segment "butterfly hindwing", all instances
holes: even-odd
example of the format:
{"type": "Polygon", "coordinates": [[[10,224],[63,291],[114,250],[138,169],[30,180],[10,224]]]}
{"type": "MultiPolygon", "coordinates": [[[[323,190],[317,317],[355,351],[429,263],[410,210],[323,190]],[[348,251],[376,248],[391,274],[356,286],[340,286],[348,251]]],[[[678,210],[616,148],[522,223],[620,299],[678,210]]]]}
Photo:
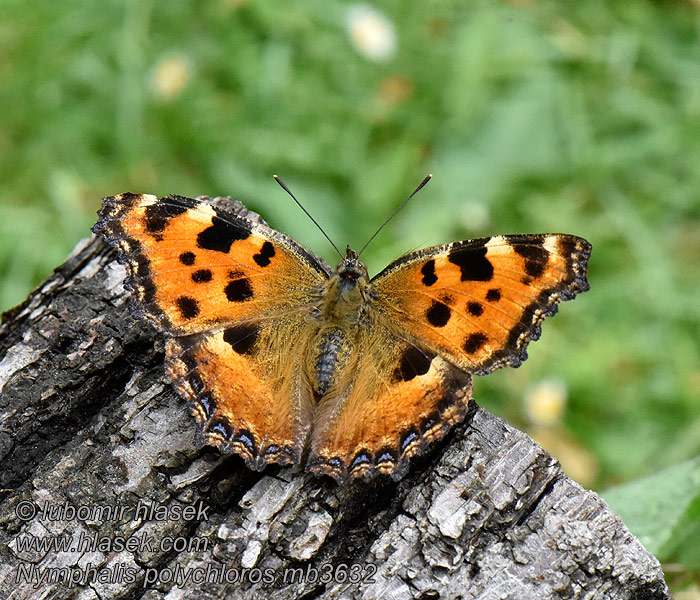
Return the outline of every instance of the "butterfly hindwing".
{"type": "Polygon", "coordinates": [[[463,420],[471,397],[471,379],[469,375],[423,347],[418,341],[408,339],[382,321],[380,315],[375,314],[369,327],[361,332],[354,355],[337,379],[337,385],[325,395],[316,414],[310,440],[309,468],[318,474],[327,474],[341,481],[367,474],[382,473],[399,477],[405,472],[409,459],[424,449],[426,445],[443,437],[452,425],[463,420]]]}
{"type": "Polygon", "coordinates": [[[376,309],[390,322],[400,323],[410,334],[424,342],[434,352],[443,356],[459,367],[472,374],[484,374],[506,365],[517,366],[527,357],[526,348],[529,342],[539,337],[541,320],[555,313],[558,302],[571,299],[578,293],[588,289],[586,270],[591,245],[580,237],[558,234],[499,236],[465,241],[426,249],[404,256],[393,263],[372,279],[377,298],[376,309]]]}
{"type": "Polygon", "coordinates": [[[260,470],[268,463],[297,464],[301,458],[304,444],[311,422],[313,406],[308,384],[302,380],[301,354],[286,352],[274,338],[303,340],[303,330],[298,319],[286,318],[275,322],[274,327],[260,327],[254,324],[235,326],[187,336],[169,338],[166,345],[166,364],[177,390],[192,401],[193,413],[207,442],[217,446],[226,452],[234,452],[242,456],[250,468],[260,470]]]}

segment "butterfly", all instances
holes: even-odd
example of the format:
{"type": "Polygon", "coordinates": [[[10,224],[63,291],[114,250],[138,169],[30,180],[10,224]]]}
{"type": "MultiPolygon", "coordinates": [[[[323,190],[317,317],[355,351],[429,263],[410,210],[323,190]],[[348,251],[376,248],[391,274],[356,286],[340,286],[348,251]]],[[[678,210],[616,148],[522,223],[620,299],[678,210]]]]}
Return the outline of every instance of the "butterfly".
{"type": "Polygon", "coordinates": [[[404,254],[372,278],[350,246],[335,269],[290,238],[268,226],[258,215],[232,199],[193,198],[126,193],[105,198],[93,231],[115,247],[127,271],[126,288],[132,293],[137,314],[153,323],[166,336],[166,365],[177,391],[188,400],[205,440],[223,451],[240,455],[250,469],[261,470],[269,464],[302,465],[317,475],[328,475],[341,482],[363,475],[387,474],[397,479],[405,475],[409,460],[465,418],[471,397],[472,375],[482,375],[504,366],[518,367],[527,357],[526,345],[539,337],[541,321],[556,312],[558,303],[589,289],[586,272],[591,246],[584,238],[564,234],[500,235],[451,243],[404,254]]]}

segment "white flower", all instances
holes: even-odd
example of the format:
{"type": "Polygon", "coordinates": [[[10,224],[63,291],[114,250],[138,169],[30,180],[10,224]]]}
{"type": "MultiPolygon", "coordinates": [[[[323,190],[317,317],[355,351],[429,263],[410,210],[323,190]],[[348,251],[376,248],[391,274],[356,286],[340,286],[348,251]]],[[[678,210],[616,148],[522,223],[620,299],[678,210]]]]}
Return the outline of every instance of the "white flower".
{"type": "Polygon", "coordinates": [[[354,47],[362,55],[371,60],[378,61],[387,60],[395,54],[397,43],[395,26],[386,16],[370,5],[358,4],[352,6],[349,11],[347,25],[349,34],[354,47]]]}
{"type": "Polygon", "coordinates": [[[191,67],[189,61],[183,56],[177,55],[162,59],[152,72],[152,85],[156,96],[164,100],[171,100],[180,94],[191,78],[191,67]]]}
{"type": "Polygon", "coordinates": [[[531,421],[535,424],[543,426],[550,426],[560,422],[562,420],[567,401],[567,392],[565,384],[561,381],[557,380],[542,380],[530,389],[525,396],[525,409],[531,421]]]}

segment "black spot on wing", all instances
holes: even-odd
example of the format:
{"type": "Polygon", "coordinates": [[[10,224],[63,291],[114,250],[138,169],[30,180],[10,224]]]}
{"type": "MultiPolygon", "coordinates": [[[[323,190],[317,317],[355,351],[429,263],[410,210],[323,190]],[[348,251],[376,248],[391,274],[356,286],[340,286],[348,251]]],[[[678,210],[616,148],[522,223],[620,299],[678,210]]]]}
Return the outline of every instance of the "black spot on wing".
{"type": "Polygon", "coordinates": [[[254,255],[253,259],[259,266],[263,267],[267,267],[270,263],[270,259],[275,256],[275,248],[269,241],[265,241],[259,253],[254,255]]]}
{"type": "Polygon", "coordinates": [[[543,274],[546,264],[542,263],[538,263],[530,260],[525,261],[525,269],[527,274],[533,278],[537,278],[543,274]]]}
{"type": "Polygon", "coordinates": [[[486,300],[490,302],[498,302],[501,298],[501,293],[499,289],[498,289],[492,288],[494,289],[489,289],[486,295],[486,300]]]}
{"type": "Polygon", "coordinates": [[[467,310],[471,315],[476,316],[481,316],[483,313],[483,306],[478,302],[468,302],[467,306],[467,310]]]}
{"type": "Polygon", "coordinates": [[[394,372],[394,378],[398,381],[409,381],[416,377],[427,373],[430,368],[433,357],[425,354],[424,352],[413,346],[409,346],[404,351],[401,357],[399,366],[394,372]]]}
{"type": "Polygon", "coordinates": [[[196,283],[203,283],[208,282],[212,280],[212,274],[211,270],[207,269],[200,269],[194,272],[193,271],[191,278],[196,283]]]}
{"type": "Polygon", "coordinates": [[[194,299],[190,297],[186,296],[181,296],[177,298],[176,303],[180,313],[183,319],[191,319],[196,317],[200,312],[199,306],[198,302],[194,299]]]}
{"type": "Polygon", "coordinates": [[[427,311],[426,316],[430,324],[436,327],[442,327],[446,325],[450,319],[451,315],[451,309],[446,305],[441,302],[434,301],[427,311]]]}
{"type": "Polygon", "coordinates": [[[193,265],[196,257],[194,253],[188,251],[180,254],[179,259],[182,264],[189,266],[193,265]]]}
{"type": "Polygon", "coordinates": [[[257,339],[258,330],[255,326],[249,325],[240,325],[238,326],[230,327],[224,330],[223,337],[224,341],[230,345],[237,354],[250,354],[257,339]]]}
{"type": "Polygon", "coordinates": [[[493,266],[486,256],[488,250],[485,246],[476,248],[460,247],[453,248],[448,255],[448,260],[459,267],[461,272],[461,281],[490,281],[493,276],[493,266]]]}
{"type": "Polygon", "coordinates": [[[484,333],[480,332],[476,332],[468,335],[463,346],[465,351],[469,354],[472,354],[476,352],[487,342],[488,338],[484,333]]]}
{"type": "Polygon", "coordinates": [[[224,289],[227,299],[231,302],[241,302],[253,297],[253,292],[250,281],[246,278],[234,280],[229,282],[224,289]]]}
{"type": "Polygon", "coordinates": [[[421,272],[423,276],[422,281],[423,284],[429,287],[433,285],[437,281],[437,277],[435,273],[435,261],[432,259],[425,263],[421,269],[421,272]]]}
{"type": "Polygon", "coordinates": [[[212,219],[212,225],[200,232],[197,237],[197,244],[199,248],[225,253],[229,252],[232,244],[236,241],[246,239],[250,236],[251,230],[242,224],[236,223],[214,216],[212,219]]]}
{"type": "Polygon", "coordinates": [[[146,222],[146,228],[150,233],[155,234],[163,232],[169,220],[184,213],[188,208],[185,206],[178,205],[163,201],[159,201],[155,203],[148,205],[145,210],[146,222]]]}
{"type": "Polygon", "coordinates": [[[530,244],[526,245],[518,244],[512,246],[516,253],[525,258],[525,271],[530,277],[537,278],[543,273],[549,259],[549,252],[540,245],[530,244]]]}
{"type": "Polygon", "coordinates": [[[451,306],[455,304],[455,297],[447,293],[443,293],[439,296],[439,300],[445,304],[449,306],[451,306]]]}
{"type": "Polygon", "coordinates": [[[165,228],[167,219],[161,212],[157,204],[151,204],[145,209],[146,221],[146,228],[151,234],[162,232],[165,228]]]}

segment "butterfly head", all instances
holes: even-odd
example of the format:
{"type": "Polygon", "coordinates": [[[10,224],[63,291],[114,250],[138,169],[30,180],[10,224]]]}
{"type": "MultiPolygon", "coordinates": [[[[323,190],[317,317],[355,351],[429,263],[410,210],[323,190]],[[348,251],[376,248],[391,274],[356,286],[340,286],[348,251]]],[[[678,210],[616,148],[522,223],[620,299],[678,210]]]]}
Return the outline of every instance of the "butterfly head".
{"type": "Polygon", "coordinates": [[[369,279],[367,270],[364,264],[359,259],[357,252],[347,246],[345,256],[338,265],[336,269],[336,273],[339,278],[339,282],[340,286],[345,288],[354,287],[360,283],[365,283],[369,279]]]}
{"type": "Polygon", "coordinates": [[[340,326],[357,323],[362,313],[370,293],[369,277],[365,265],[360,261],[356,252],[347,246],[345,257],[340,262],[331,277],[327,280],[324,298],[323,318],[329,323],[340,326]]]}

